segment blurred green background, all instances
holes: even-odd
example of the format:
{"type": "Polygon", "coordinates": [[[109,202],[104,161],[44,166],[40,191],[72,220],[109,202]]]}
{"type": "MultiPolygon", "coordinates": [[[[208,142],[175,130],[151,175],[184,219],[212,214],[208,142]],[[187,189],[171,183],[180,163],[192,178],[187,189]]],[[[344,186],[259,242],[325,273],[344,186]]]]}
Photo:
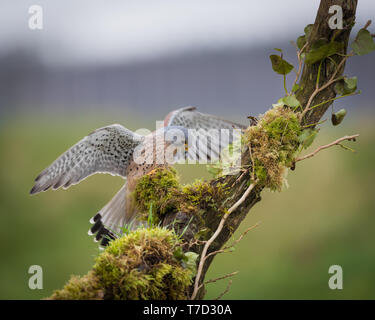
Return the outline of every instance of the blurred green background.
{"type": "MultiPolygon", "coordinates": [[[[337,147],[322,152],[314,158],[298,163],[296,171],[289,173],[288,179],[290,187],[279,193],[263,192],[262,201],[255,206],[234,236],[236,238],[248,227],[260,221],[260,225],[246,236],[233,253],[220,255],[214,261],[206,278],[212,278],[238,270],[226,299],[375,299],[375,256],[374,247],[375,205],[373,183],[375,176],[373,166],[375,161],[373,115],[366,116],[349,116],[340,127],[334,128],[329,124],[324,124],[310,151],[319,145],[327,143],[345,134],[361,133],[359,140],[349,145],[357,150],[355,154],[337,147]],[[331,265],[339,265],[343,267],[344,290],[330,290],[328,286],[329,275],[328,270],[331,265]]],[[[96,127],[111,123],[109,116],[84,117],[78,114],[69,118],[45,116],[29,117],[13,116],[0,126],[0,202],[1,222],[0,243],[2,255],[0,266],[0,299],[38,299],[49,296],[54,289],[61,288],[72,274],[83,275],[90,269],[99,251],[97,246],[87,234],[90,218],[113,196],[123,183],[121,178],[108,175],[96,175],[67,190],[50,191],[34,196],[28,194],[36,175],[65,150],[96,127]],[[43,290],[29,290],[28,285],[28,267],[35,264],[43,267],[43,290]]],[[[204,168],[185,166],[179,168],[182,181],[187,183],[197,177],[208,176],[204,168]]],[[[207,298],[215,298],[224,290],[228,282],[224,280],[208,285],[207,298]]],[[[135,114],[131,119],[129,112],[124,124],[135,130],[141,121],[135,114]]]]}

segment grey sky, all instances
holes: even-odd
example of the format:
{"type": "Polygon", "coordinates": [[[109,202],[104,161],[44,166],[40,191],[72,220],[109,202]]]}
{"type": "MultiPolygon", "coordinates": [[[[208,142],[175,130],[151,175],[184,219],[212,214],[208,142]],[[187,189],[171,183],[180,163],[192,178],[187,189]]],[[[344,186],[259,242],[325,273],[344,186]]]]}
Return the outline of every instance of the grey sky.
{"type": "MultiPolygon", "coordinates": [[[[277,43],[281,40],[292,39],[301,32],[306,24],[313,22],[319,2],[318,0],[266,0],[260,1],[240,0],[90,0],[2,0],[0,4],[0,54],[18,47],[25,47],[36,51],[45,62],[53,64],[96,63],[105,63],[153,58],[177,53],[229,47],[254,46],[270,43],[277,43]],[[44,31],[32,31],[28,29],[28,7],[34,4],[42,5],[44,12],[44,31]]],[[[360,0],[358,6],[357,29],[368,19],[374,18],[375,8],[375,0],[360,0]]]]}

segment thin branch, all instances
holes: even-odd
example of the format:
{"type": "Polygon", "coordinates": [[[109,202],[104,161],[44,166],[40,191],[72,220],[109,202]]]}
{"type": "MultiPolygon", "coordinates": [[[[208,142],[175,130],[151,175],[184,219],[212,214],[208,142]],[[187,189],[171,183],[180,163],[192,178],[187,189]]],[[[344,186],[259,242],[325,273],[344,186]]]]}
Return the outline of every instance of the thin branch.
{"type": "Polygon", "coordinates": [[[372,22],[372,20],[368,20],[365,25],[364,28],[365,29],[367,29],[369,27],[372,22]]]}
{"type": "MultiPolygon", "coordinates": [[[[341,79],[341,77],[336,77],[337,74],[348,58],[352,56],[353,54],[354,53],[350,53],[344,57],[339,64],[336,69],[327,83],[320,87],[317,87],[311,95],[301,116],[302,119],[305,116],[307,112],[311,110],[311,108],[310,107],[313,101],[317,94],[324,90],[330,86],[334,83],[341,79]]],[[[324,104],[326,103],[321,103],[324,104]]]]}
{"type": "Polygon", "coordinates": [[[195,299],[198,293],[199,289],[199,285],[200,279],[203,269],[204,263],[206,259],[207,252],[210,246],[214,241],[220,233],[223,228],[227,218],[234,211],[242,204],[253,189],[256,185],[257,181],[256,181],[251,184],[250,185],[239,200],[230,208],[228,210],[223,216],[220,222],[218,227],[215,232],[211,237],[206,243],[202,251],[200,262],[198,267],[194,285],[194,290],[191,297],[191,301],[195,299]]]}
{"type": "Polygon", "coordinates": [[[229,249],[233,247],[237,244],[245,237],[248,232],[254,229],[260,225],[260,222],[257,222],[256,224],[250,227],[243,232],[240,237],[236,240],[230,245],[226,247],[223,248],[223,250],[229,249]]]}
{"type": "Polygon", "coordinates": [[[340,96],[332,98],[315,105],[310,107],[309,110],[312,110],[320,106],[329,102],[333,101],[346,97],[355,95],[360,94],[360,91],[355,91],[357,92],[354,92],[340,96]]]}
{"type": "Polygon", "coordinates": [[[345,136],[338,139],[329,144],[318,147],[315,151],[302,157],[300,157],[295,160],[295,162],[301,161],[312,157],[322,150],[329,148],[336,145],[341,145],[340,143],[343,141],[347,140],[348,141],[355,141],[359,134],[354,134],[356,135],[349,136],[345,136]]]}
{"type": "Polygon", "coordinates": [[[213,300],[220,300],[229,290],[232,284],[232,280],[231,279],[228,283],[227,288],[216,298],[213,300]]]}
{"type": "Polygon", "coordinates": [[[249,142],[249,151],[251,163],[251,180],[254,181],[255,181],[255,166],[253,157],[252,152],[251,142],[250,144],[249,142]]]}
{"type": "Polygon", "coordinates": [[[249,168],[245,170],[243,170],[243,172],[236,180],[232,185],[232,187],[240,181],[241,181],[241,180],[249,170],[249,168]]]}
{"type": "Polygon", "coordinates": [[[286,76],[284,73],[283,78],[283,83],[286,96],[287,94],[288,96],[288,92],[286,84],[286,76]]]}
{"type": "MultiPolygon", "coordinates": [[[[220,277],[208,280],[205,282],[203,283],[206,284],[213,283],[230,277],[234,276],[238,274],[238,271],[236,271],[231,273],[220,277]]],[[[203,286],[202,284],[201,286],[203,286]]]]}
{"type": "Polygon", "coordinates": [[[226,221],[227,216],[237,209],[246,199],[247,197],[256,185],[257,183],[257,181],[254,181],[248,188],[244,193],[240,199],[230,208],[224,216],[222,220],[225,219],[226,221]]]}
{"type": "MultiPolygon", "coordinates": [[[[304,46],[300,49],[302,50],[298,50],[298,46],[297,48],[297,52],[298,66],[298,71],[296,73],[296,77],[292,85],[292,88],[296,85],[300,77],[301,71],[302,71],[303,61],[301,57],[301,55],[306,48],[308,44],[308,42],[306,42],[304,46]]],[[[290,95],[292,93],[291,91],[290,95]]]]}
{"type": "Polygon", "coordinates": [[[321,124],[327,121],[327,119],[325,119],[316,123],[312,123],[307,125],[302,126],[303,129],[313,126],[316,126],[321,124]]]}
{"type": "Polygon", "coordinates": [[[321,70],[322,64],[324,60],[321,60],[320,65],[319,63],[318,73],[316,81],[316,89],[320,88],[319,87],[320,80],[321,70]]]}
{"type": "Polygon", "coordinates": [[[248,232],[253,229],[259,226],[260,222],[259,222],[254,225],[250,227],[243,232],[238,239],[234,241],[231,245],[227,246],[222,249],[214,251],[206,255],[206,259],[210,256],[215,255],[221,253],[227,253],[231,251],[227,251],[232,248],[241,241],[248,232]]]}

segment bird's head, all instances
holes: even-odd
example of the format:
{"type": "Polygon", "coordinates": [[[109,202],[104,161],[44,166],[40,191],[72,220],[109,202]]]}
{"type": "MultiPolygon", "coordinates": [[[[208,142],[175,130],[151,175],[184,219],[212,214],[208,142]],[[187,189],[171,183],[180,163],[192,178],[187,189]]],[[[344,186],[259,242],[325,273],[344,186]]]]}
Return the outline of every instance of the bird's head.
{"type": "Polygon", "coordinates": [[[160,129],[160,133],[164,134],[164,140],[168,145],[172,144],[176,147],[178,147],[185,146],[185,150],[187,149],[188,141],[188,129],[182,126],[169,126],[158,129],[158,132],[160,129]]]}

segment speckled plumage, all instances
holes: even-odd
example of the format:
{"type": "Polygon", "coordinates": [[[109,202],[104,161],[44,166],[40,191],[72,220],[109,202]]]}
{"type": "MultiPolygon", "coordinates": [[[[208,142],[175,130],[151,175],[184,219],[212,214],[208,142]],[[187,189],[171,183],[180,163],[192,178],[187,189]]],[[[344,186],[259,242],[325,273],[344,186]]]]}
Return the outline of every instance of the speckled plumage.
{"type": "Polygon", "coordinates": [[[180,126],[194,130],[189,132],[190,141],[188,141],[188,150],[187,160],[201,161],[202,155],[206,160],[214,162],[220,159],[220,155],[224,148],[234,141],[233,129],[245,129],[246,126],[208,114],[205,114],[197,111],[195,107],[186,107],[169,112],[164,121],[164,126],[180,126]],[[219,129],[228,130],[228,136],[222,135],[220,134],[219,129]]]}
{"type": "Polygon", "coordinates": [[[117,124],[105,127],[96,130],[84,138],[64,153],[47,168],[41,172],[35,180],[35,184],[30,193],[32,194],[48,190],[49,188],[56,189],[62,187],[66,189],[73,185],[78,183],[89,176],[95,173],[107,173],[126,177],[126,170],[131,160],[133,150],[144,138],[117,124]]]}
{"type": "MultiPolygon", "coordinates": [[[[107,173],[120,176],[128,179],[124,185],[111,201],[90,220],[93,225],[89,232],[90,236],[96,233],[95,241],[101,240],[101,245],[106,245],[110,238],[114,238],[114,232],[119,232],[123,224],[135,221],[137,212],[131,196],[137,181],[140,177],[158,167],[167,166],[168,162],[156,163],[155,158],[164,157],[164,151],[171,141],[164,141],[162,148],[158,145],[158,141],[163,141],[160,137],[164,138],[164,130],[158,130],[145,137],[138,135],[118,124],[114,124],[96,130],[84,138],[60,156],[35,179],[35,184],[29,193],[34,194],[50,189],[67,188],[96,173],[107,173]],[[134,160],[133,156],[137,148],[154,151],[151,163],[140,163],[134,160]]],[[[196,111],[192,106],[173,111],[166,116],[163,127],[170,128],[177,126],[187,129],[242,129],[244,126],[196,111]]],[[[218,135],[197,132],[208,137],[210,149],[220,150],[230,142],[221,140],[218,135]]],[[[189,145],[189,153],[196,153],[195,146],[189,145]]],[[[215,154],[221,153],[217,150],[215,154]]]]}

